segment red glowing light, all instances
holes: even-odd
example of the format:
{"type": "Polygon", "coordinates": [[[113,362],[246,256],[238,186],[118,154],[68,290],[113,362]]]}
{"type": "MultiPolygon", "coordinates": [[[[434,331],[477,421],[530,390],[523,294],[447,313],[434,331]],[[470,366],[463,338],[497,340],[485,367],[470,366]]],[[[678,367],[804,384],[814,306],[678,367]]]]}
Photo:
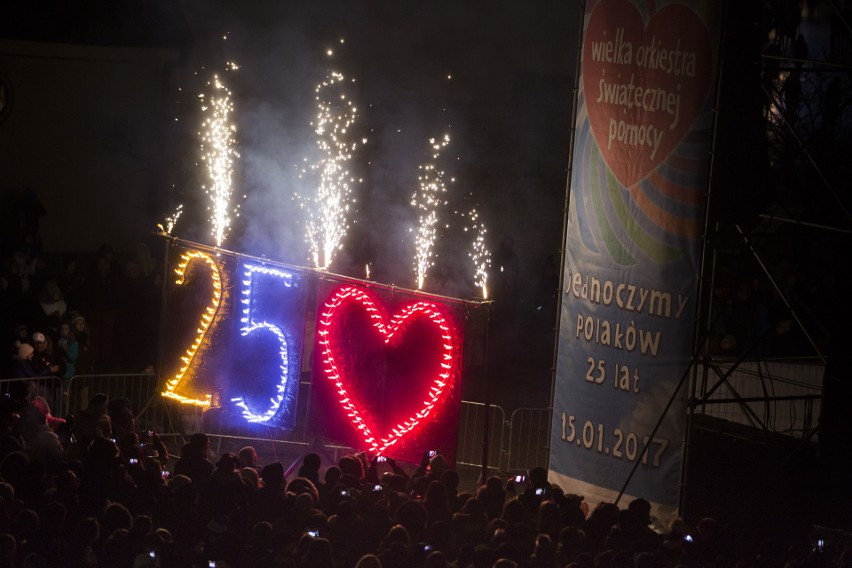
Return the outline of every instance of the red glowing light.
{"type": "Polygon", "coordinates": [[[338,396],[338,401],[354,427],[362,436],[365,443],[377,454],[383,452],[417,427],[422,424],[439,403],[452,381],[453,364],[456,354],[453,346],[455,342],[451,327],[438,306],[430,302],[421,301],[408,305],[392,317],[388,325],[370,297],[365,291],[353,286],[341,287],[327,302],[319,318],[318,334],[321,353],[321,367],[327,379],[331,381],[338,396]],[[433,324],[440,337],[440,363],[431,379],[425,398],[418,409],[393,427],[385,436],[378,438],[373,432],[362,416],[357,403],[347,389],[345,371],[339,366],[330,337],[336,326],[338,310],[346,302],[358,302],[369,315],[373,327],[383,338],[384,344],[390,344],[404,324],[418,318],[424,318],[433,324]]]}

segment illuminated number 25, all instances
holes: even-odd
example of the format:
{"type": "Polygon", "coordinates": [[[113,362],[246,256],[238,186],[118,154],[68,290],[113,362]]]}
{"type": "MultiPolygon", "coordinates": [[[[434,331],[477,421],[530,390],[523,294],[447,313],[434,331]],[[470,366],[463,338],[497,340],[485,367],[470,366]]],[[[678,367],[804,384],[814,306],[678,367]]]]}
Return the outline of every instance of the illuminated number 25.
{"type": "Polygon", "coordinates": [[[264,423],[269,421],[274,417],[288,397],[288,390],[292,391],[293,387],[288,378],[292,373],[289,367],[287,338],[280,328],[274,324],[267,321],[255,321],[256,306],[254,305],[253,288],[256,273],[272,276],[279,278],[287,288],[293,286],[293,277],[290,273],[277,269],[258,265],[246,264],[241,299],[243,306],[241,322],[242,326],[241,333],[244,337],[258,330],[266,330],[271,333],[277,338],[279,346],[280,370],[276,386],[275,394],[269,399],[269,405],[259,413],[251,410],[243,397],[237,397],[230,399],[234,404],[242,409],[243,416],[248,422],[259,423],[264,423]]]}

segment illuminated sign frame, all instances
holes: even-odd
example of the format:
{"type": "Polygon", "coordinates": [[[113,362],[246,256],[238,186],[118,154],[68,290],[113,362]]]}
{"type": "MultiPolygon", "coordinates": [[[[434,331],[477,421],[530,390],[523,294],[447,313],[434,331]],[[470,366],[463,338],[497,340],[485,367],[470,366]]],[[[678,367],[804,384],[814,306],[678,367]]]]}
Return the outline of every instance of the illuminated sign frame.
{"type": "Polygon", "coordinates": [[[455,425],[460,397],[464,327],[449,301],[415,292],[374,285],[307,269],[296,268],[224,251],[188,248],[178,251],[175,267],[176,285],[196,292],[180,293],[169,305],[166,324],[192,342],[184,353],[176,341],[167,344],[180,359],[161,391],[163,397],[181,404],[224,411],[209,418],[237,428],[244,426],[273,427],[294,432],[300,407],[306,412],[304,426],[313,435],[378,453],[393,452],[398,459],[409,459],[416,445],[440,440],[449,460],[455,455],[455,425]],[[313,394],[299,407],[305,358],[313,346],[312,380],[305,383],[313,394]],[[345,368],[354,361],[367,361],[376,372],[359,367],[345,368]],[[371,295],[384,290],[390,292],[390,303],[371,295]],[[183,327],[200,315],[194,332],[183,327]],[[315,312],[308,308],[316,292],[315,312]]]}

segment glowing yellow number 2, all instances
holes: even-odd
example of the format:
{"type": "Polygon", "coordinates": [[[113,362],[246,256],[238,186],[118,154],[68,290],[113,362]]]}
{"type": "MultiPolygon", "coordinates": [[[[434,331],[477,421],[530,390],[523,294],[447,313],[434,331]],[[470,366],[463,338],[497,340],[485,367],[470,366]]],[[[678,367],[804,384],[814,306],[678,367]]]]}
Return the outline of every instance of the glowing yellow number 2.
{"type": "Polygon", "coordinates": [[[203,398],[195,398],[181,395],[176,393],[177,388],[187,377],[187,373],[195,360],[206,348],[205,336],[213,325],[220,310],[222,298],[222,282],[219,269],[216,263],[208,254],[198,251],[186,251],[181,256],[181,261],[175,271],[178,276],[176,284],[181,285],[185,282],[187,269],[194,260],[202,260],[210,267],[213,292],[211,302],[202,314],[199,327],[196,331],[195,340],[186,351],[185,355],[181,358],[183,365],[173,378],[167,381],[163,396],[174,399],[185,404],[191,404],[204,407],[211,407],[212,394],[202,394],[203,398]]]}

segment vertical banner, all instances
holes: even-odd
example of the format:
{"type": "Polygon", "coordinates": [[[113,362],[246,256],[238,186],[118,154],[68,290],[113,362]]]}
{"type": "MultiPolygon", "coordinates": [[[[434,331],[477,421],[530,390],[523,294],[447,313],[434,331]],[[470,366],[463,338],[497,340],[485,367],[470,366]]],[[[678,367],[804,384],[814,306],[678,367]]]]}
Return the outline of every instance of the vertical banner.
{"type": "Polygon", "coordinates": [[[715,55],[720,3],[710,0],[589,0],[585,16],[566,244],[550,461],[551,479],[594,503],[614,500],[637,462],[641,462],[625,491],[625,498],[643,497],[651,501],[658,516],[669,517],[678,506],[687,389],[682,387],[668,413],[664,412],[690,362],[709,160],[712,139],[715,55]],[[664,421],[652,439],[650,434],[662,416],[664,421]]]}
{"type": "Polygon", "coordinates": [[[418,464],[425,451],[439,450],[451,466],[455,462],[458,415],[460,406],[462,354],[464,319],[458,307],[425,295],[405,293],[397,290],[324,280],[319,284],[310,416],[310,431],[358,449],[418,464]]]}

